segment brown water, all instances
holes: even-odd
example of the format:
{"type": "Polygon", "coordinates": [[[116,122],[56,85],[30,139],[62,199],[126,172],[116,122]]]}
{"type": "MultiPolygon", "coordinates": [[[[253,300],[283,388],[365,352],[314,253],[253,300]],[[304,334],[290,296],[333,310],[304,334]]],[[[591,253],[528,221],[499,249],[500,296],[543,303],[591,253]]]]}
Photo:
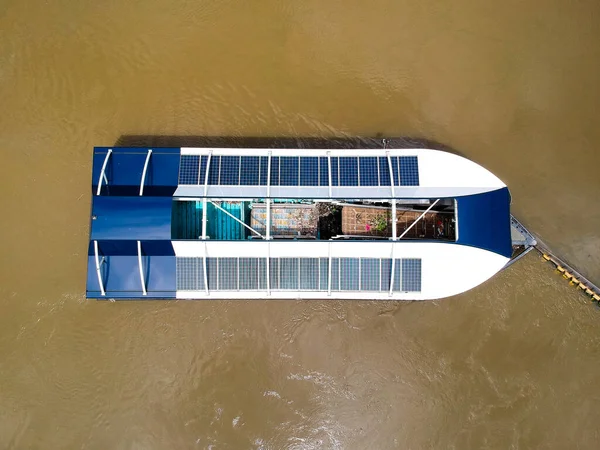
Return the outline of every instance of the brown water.
{"type": "Polygon", "coordinates": [[[0,2],[0,406],[0,448],[15,449],[534,449],[599,449],[600,312],[533,254],[476,290],[448,300],[426,303],[322,302],[97,302],[84,300],[92,145],[113,145],[127,135],[343,136],[408,135],[444,142],[493,171],[511,187],[514,212],[557,251],[595,280],[600,280],[599,126],[600,4],[596,1],[348,1],[89,1],[4,0],[0,2]]]}

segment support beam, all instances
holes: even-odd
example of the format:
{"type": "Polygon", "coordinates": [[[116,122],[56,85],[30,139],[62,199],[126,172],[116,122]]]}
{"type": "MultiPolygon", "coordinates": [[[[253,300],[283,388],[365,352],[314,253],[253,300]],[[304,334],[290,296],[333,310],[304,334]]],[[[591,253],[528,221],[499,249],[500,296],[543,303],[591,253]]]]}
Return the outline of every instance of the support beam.
{"type": "Polygon", "coordinates": [[[408,227],[398,238],[398,240],[402,239],[407,233],[410,229],[414,227],[426,214],[427,213],[438,203],[440,199],[437,199],[408,227]]]}
{"type": "Polygon", "coordinates": [[[202,237],[201,235],[202,240],[206,240],[207,236],[206,237],[207,223],[207,200],[208,184],[210,165],[211,161],[212,151],[210,151],[207,158],[207,164],[205,174],[204,186],[204,190],[202,218],[202,237]]]}
{"type": "Polygon", "coordinates": [[[138,264],[140,279],[143,295],[147,295],[147,291],[146,287],[145,278],[143,273],[142,256],[141,245],[141,241],[138,240],[137,243],[138,260],[138,264]]]}
{"type": "Polygon", "coordinates": [[[392,198],[395,198],[395,182],[393,174],[392,164],[390,154],[387,150],[386,155],[388,163],[389,173],[391,183],[390,184],[391,190],[391,194],[392,198]]]}
{"type": "Polygon", "coordinates": [[[150,149],[149,148],[146,158],[141,178],[140,185],[139,196],[142,196],[144,188],[146,176],[151,154],[152,154],[152,150],[150,149]]]}
{"type": "Polygon", "coordinates": [[[210,200],[211,205],[212,204],[218,209],[239,223],[251,231],[259,236],[264,239],[265,237],[257,231],[236,217],[216,203],[214,201],[210,200]]]}
{"type": "Polygon", "coordinates": [[[108,185],[108,181],[106,177],[105,173],[109,158],[110,157],[112,153],[112,149],[109,149],[105,157],[99,177],[96,195],[99,196],[100,194],[102,185],[102,181],[105,180],[108,185]]]}
{"type": "Polygon", "coordinates": [[[95,262],[96,269],[98,281],[102,297],[103,296],[107,295],[106,294],[102,280],[101,269],[100,270],[101,264],[99,258],[98,242],[94,240],[95,262]]]}

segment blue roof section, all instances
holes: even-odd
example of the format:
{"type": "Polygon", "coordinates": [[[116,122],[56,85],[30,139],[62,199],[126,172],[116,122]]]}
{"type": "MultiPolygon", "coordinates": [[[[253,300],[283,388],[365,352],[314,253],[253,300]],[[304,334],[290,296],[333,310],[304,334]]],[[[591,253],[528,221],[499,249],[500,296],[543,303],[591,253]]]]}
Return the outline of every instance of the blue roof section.
{"type": "MultiPolygon", "coordinates": [[[[109,183],[103,181],[101,195],[117,196],[121,195],[138,195],[144,166],[149,149],[142,148],[106,147],[94,147],[92,182],[93,191],[95,195],[103,164],[107,153],[110,148],[112,152],[108,160],[105,173],[109,183]]],[[[180,148],[153,148],[149,161],[144,186],[144,195],[155,196],[172,196],[177,188],[180,158],[180,148]]]]}
{"type": "Polygon", "coordinates": [[[141,283],[136,241],[116,241],[98,241],[99,259],[103,260],[101,264],[101,274],[106,296],[101,295],[95,263],[94,247],[91,241],[88,250],[87,298],[176,298],[176,260],[171,241],[141,241],[142,257],[142,271],[146,285],[147,295],[144,297],[141,283]]]}
{"type": "Polygon", "coordinates": [[[512,254],[512,245],[510,223],[510,195],[507,187],[501,189],[471,196],[457,197],[458,231],[458,239],[456,243],[485,249],[504,256],[510,258],[512,254]]]}
{"type": "Polygon", "coordinates": [[[91,228],[90,240],[171,240],[172,197],[148,197],[144,196],[128,197],[104,196],[93,196],[91,228]]]}

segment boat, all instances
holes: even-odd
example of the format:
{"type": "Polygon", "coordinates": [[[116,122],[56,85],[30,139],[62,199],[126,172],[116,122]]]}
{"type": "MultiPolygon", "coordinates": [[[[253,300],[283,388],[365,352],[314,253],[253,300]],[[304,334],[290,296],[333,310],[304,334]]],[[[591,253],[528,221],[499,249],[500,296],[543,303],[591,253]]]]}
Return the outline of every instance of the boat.
{"type": "Polygon", "coordinates": [[[330,149],[169,147],[165,148],[95,147],[93,152],[92,195],[86,297],[93,299],[306,299],[405,300],[433,300],[460,294],[484,283],[509,264],[514,254],[521,254],[532,246],[523,233],[515,238],[509,189],[499,178],[475,162],[450,152],[421,148],[330,149]]]}

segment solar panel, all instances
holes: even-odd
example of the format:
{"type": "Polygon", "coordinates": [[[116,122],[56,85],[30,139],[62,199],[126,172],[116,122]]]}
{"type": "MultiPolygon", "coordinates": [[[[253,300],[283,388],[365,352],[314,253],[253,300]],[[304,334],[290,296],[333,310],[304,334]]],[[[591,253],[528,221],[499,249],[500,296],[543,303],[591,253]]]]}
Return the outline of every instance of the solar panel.
{"type": "Polygon", "coordinates": [[[319,258],[299,258],[300,268],[300,290],[319,290],[319,258]]]}
{"type": "Polygon", "coordinates": [[[329,179],[328,158],[326,157],[320,157],[319,160],[319,185],[322,186],[328,186],[329,184],[329,179]]]}
{"type": "Polygon", "coordinates": [[[260,158],[259,179],[259,183],[262,187],[267,185],[268,165],[268,157],[261,156],[260,158]]]}
{"type": "Polygon", "coordinates": [[[219,290],[238,290],[238,258],[219,258],[218,265],[218,282],[219,290]]]}
{"type": "Polygon", "coordinates": [[[280,289],[285,290],[297,290],[298,288],[299,269],[298,258],[280,258],[280,289]]]}
{"type": "Polygon", "coordinates": [[[182,155],[180,159],[179,176],[178,184],[185,185],[189,185],[198,184],[199,172],[200,160],[200,156],[196,155],[182,155]]]}
{"type": "Polygon", "coordinates": [[[400,259],[396,259],[394,265],[394,274],[393,272],[394,277],[393,282],[393,291],[400,291],[401,289],[401,277],[402,273],[401,264],[402,260],[400,259]]]}
{"type": "Polygon", "coordinates": [[[259,258],[239,258],[239,290],[258,290],[259,288],[258,278],[259,274],[258,267],[259,262],[259,258]]]}
{"type": "Polygon", "coordinates": [[[300,157],[300,186],[318,186],[319,170],[319,157],[300,157]]]}
{"type": "Polygon", "coordinates": [[[360,291],[380,291],[381,285],[381,263],[380,259],[372,258],[362,258],[360,265],[360,280],[361,282],[360,291]]]}
{"type": "Polygon", "coordinates": [[[218,286],[218,258],[207,258],[207,276],[208,286],[209,290],[217,290],[218,286]]]}
{"type": "Polygon", "coordinates": [[[377,157],[360,157],[359,159],[360,171],[360,186],[378,186],[379,184],[378,168],[377,157]]]}
{"type": "Polygon", "coordinates": [[[398,157],[391,157],[392,172],[394,185],[399,187],[400,183],[399,178],[398,161],[398,157]]]}
{"type": "Polygon", "coordinates": [[[331,291],[340,291],[340,270],[341,266],[340,262],[340,258],[333,258],[331,261],[331,291]]]}
{"type": "Polygon", "coordinates": [[[358,157],[340,157],[340,186],[358,186],[358,157]]]}
{"type": "Polygon", "coordinates": [[[220,177],[219,184],[224,185],[240,185],[240,156],[221,156],[221,160],[220,177]]]}
{"type": "Polygon", "coordinates": [[[281,157],[280,162],[280,186],[298,186],[299,176],[299,157],[281,157]]]}
{"type": "Polygon", "coordinates": [[[386,157],[379,157],[378,160],[380,182],[380,186],[390,186],[391,184],[390,180],[389,167],[388,161],[386,157]]]}
{"type": "Polygon", "coordinates": [[[272,157],[271,160],[271,168],[270,181],[270,185],[274,186],[278,186],[279,184],[280,176],[279,178],[280,168],[280,164],[279,157],[272,157]]]}
{"type": "Polygon", "coordinates": [[[218,185],[219,183],[220,169],[221,157],[212,155],[209,167],[209,175],[208,184],[213,185],[218,185]]]}
{"type": "Polygon", "coordinates": [[[400,182],[402,186],[419,186],[419,180],[418,161],[417,156],[399,156],[400,172],[400,182]]]}
{"type": "Polygon", "coordinates": [[[421,259],[402,259],[402,291],[409,292],[421,292],[421,259]]]}
{"type": "Polygon", "coordinates": [[[319,290],[328,290],[328,266],[329,262],[328,258],[319,258],[319,290]]]}
{"type": "Polygon", "coordinates": [[[391,268],[391,259],[382,259],[381,262],[381,291],[385,292],[390,290],[391,268]]]}
{"type": "Polygon", "coordinates": [[[359,291],[360,258],[341,258],[340,267],[340,290],[345,291],[359,291]]]}
{"type": "Polygon", "coordinates": [[[259,170],[260,161],[258,156],[241,156],[240,183],[242,185],[259,185],[260,168],[259,170]]]}
{"type": "Polygon", "coordinates": [[[176,286],[178,290],[203,290],[204,288],[203,259],[194,257],[180,257],[176,259],[176,286]]]}
{"type": "Polygon", "coordinates": [[[331,160],[331,175],[332,173],[331,179],[332,177],[331,185],[334,186],[339,186],[339,157],[332,157],[331,160]]]}
{"type": "Polygon", "coordinates": [[[279,281],[280,279],[280,271],[279,258],[270,258],[269,262],[269,266],[270,288],[274,290],[278,290],[280,285],[279,281]]]}
{"type": "Polygon", "coordinates": [[[257,269],[258,277],[258,288],[261,290],[266,290],[267,288],[266,266],[266,262],[267,262],[266,258],[258,258],[258,265],[257,269]]]}

